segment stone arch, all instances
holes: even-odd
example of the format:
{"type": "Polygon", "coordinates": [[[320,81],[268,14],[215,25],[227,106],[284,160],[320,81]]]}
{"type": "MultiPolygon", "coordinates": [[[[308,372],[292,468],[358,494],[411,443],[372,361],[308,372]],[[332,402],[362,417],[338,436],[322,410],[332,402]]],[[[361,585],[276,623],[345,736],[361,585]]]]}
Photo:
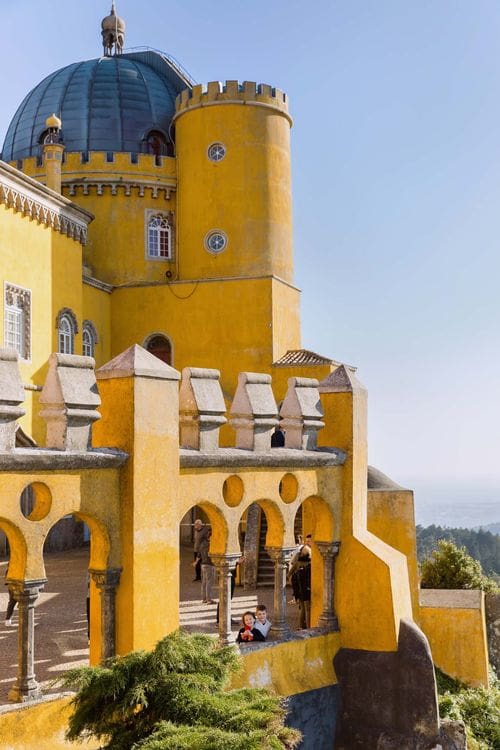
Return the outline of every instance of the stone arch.
{"type": "Polygon", "coordinates": [[[329,505],[321,496],[315,495],[311,495],[303,500],[298,507],[296,513],[302,508],[304,536],[308,533],[312,533],[314,541],[333,541],[335,528],[333,513],[329,505]]]}
{"type": "Polygon", "coordinates": [[[103,522],[86,513],[78,512],[74,512],[73,515],[80,520],[84,521],[90,530],[91,536],[89,563],[89,568],[96,570],[103,570],[107,568],[110,549],[111,547],[110,537],[107,528],[103,522]]]}
{"type": "Polygon", "coordinates": [[[69,319],[73,328],[74,333],[77,334],[79,331],[78,320],[76,315],[73,310],[67,307],[65,307],[60,309],[56,317],[56,329],[59,330],[61,319],[65,317],[69,319]]]}
{"type": "Polygon", "coordinates": [[[23,580],[25,576],[27,557],[27,542],[20,528],[7,519],[0,517],[0,528],[6,536],[9,544],[10,552],[10,557],[8,571],[9,578],[19,580],[23,580]]]}
{"type": "Polygon", "coordinates": [[[156,356],[162,361],[169,365],[172,365],[174,360],[174,348],[171,338],[166,334],[160,331],[157,331],[150,334],[144,339],[143,346],[146,350],[156,356]]]}
{"type": "Polygon", "coordinates": [[[265,498],[254,501],[265,514],[268,527],[266,537],[266,547],[280,547],[284,545],[285,527],[285,520],[276,502],[265,498]]]}
{"type": "Polygon", "coordinates": [[[212,530],[212,534],[210,542],[210,554],[223,554],[226,552],[228,536],[228,524],[223,512],[217,506],[210,502],[205,500],[199,500],[193,505],[191,505],[187,512],[195,506],[201,509],[205,513],[209,520],[212,530]]]}

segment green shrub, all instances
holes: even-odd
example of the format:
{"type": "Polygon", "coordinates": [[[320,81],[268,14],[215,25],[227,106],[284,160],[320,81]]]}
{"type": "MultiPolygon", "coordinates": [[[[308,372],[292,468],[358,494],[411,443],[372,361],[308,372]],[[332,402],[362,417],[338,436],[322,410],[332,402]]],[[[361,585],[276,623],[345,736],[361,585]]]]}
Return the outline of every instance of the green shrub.
{"type": "Polygon", "coordinates": [[[469,555],[464,547],[458,547],[452,542],[441,539],[438,543],[438,549],[433,552],[431,556],[423,561],[421,567],[421,588],[448,589],[480,589],[486,592],[495,591],[497,587],[493,580],[484,575],[480,563],[469,555]]]}
{"type": "Polygon", "coordinates": [[[441,717],[464,722],[466,730],[469,750],[500,750],[500,681],[492,674],[490,689],[469,688],[440,671],[436,669],[438,692],[439,711],[441,717]]]}
{"type": "Polygon", "coordinates": [[[283,701],[267,691],[255,689],[226,690],[230,676],[240,665],[240,655],[231,648],[219,648],[211,637],[203,635],[192,635],[176,632],[161,640],[152,652],[135,652],[111,660],[103,666],[76,668],[67,672],[61,681],[63,686],[77,689],[67,735],[69,741],[96,737],[109,750],[294,750],[301,739],[300,732],[283,726],[286,713],[283,701]]]}

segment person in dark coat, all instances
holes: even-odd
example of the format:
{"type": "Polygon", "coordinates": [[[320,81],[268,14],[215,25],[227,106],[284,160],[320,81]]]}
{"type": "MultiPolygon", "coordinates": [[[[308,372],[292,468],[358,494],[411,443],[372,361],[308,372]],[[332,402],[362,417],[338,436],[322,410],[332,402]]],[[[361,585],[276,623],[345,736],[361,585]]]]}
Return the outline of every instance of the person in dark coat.
{"type": "MultiPolygon", "coordinates": [[[[6,612],[5,625],[7,627],[13,626],[12,619],[12,615],[15,607],[17,603],[16,599],[14,597],[13,592],[11,588],[7,582],[7,580],[5,580],[5,585],[8,585],[9,599],[6,612]]],[[[8,568],[5,575],[5,579],[7,579],[8,568]]]]}
{"type": "Polygon", "coordinates": [[[291,580],[295,600],[298,602],[300,616],[299,629],[310,628],[311,578],[311,549],[308,545],[304,545],[301,549],[296,564],[296,568],[292,575],[291,580]]]}

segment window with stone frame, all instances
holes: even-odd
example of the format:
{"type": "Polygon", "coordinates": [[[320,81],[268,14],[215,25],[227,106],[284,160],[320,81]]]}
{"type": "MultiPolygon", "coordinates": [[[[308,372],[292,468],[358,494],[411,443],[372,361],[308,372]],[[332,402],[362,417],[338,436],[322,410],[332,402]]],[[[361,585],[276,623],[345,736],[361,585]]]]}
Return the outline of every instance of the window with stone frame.
{"type": "Polygon", "coordinates": [[[82,352],[84,356],[94,357],[95,351],[95,347],[98,342],[97,337],[97,333],[94,325],[90,321],[86,320],[83,324],[82,335],[82,352]]]}
{"type": "Polygon", "coordinates": [[[159,259],[170,260],[172,257],[172,224],[170,215],[159,213],[155,213],[148,216],[147,222],[147,257],[150,259],[159,259]]]}
{"type": "Polygon", "coordinates": [[[78,327],[75,314],[68,308],[65,308],[59,312],[56,323],[58,336],[58,352],[64,354],[74,354],[74,346],[75,334],[78,333],[78,327]]]}
{"type": "Polygon", "coordinates": [[[21,359],[29,360],[31,356],[31,291],[7,282],[4,283],[4,346],[8,348],[15,349],[21,359]]]}

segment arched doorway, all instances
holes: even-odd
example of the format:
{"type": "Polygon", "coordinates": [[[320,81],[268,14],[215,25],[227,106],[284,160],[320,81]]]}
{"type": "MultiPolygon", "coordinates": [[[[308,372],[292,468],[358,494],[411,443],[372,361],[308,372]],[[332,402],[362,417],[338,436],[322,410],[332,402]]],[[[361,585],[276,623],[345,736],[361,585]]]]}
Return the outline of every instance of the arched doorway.
{"type": "Polygon", "coordinates": [[[145,346],[146,350],[167,364],[172,366],[172,346],[170,341],[164,334],[153,334],[146,339],[144,347],[145,346]]]}

